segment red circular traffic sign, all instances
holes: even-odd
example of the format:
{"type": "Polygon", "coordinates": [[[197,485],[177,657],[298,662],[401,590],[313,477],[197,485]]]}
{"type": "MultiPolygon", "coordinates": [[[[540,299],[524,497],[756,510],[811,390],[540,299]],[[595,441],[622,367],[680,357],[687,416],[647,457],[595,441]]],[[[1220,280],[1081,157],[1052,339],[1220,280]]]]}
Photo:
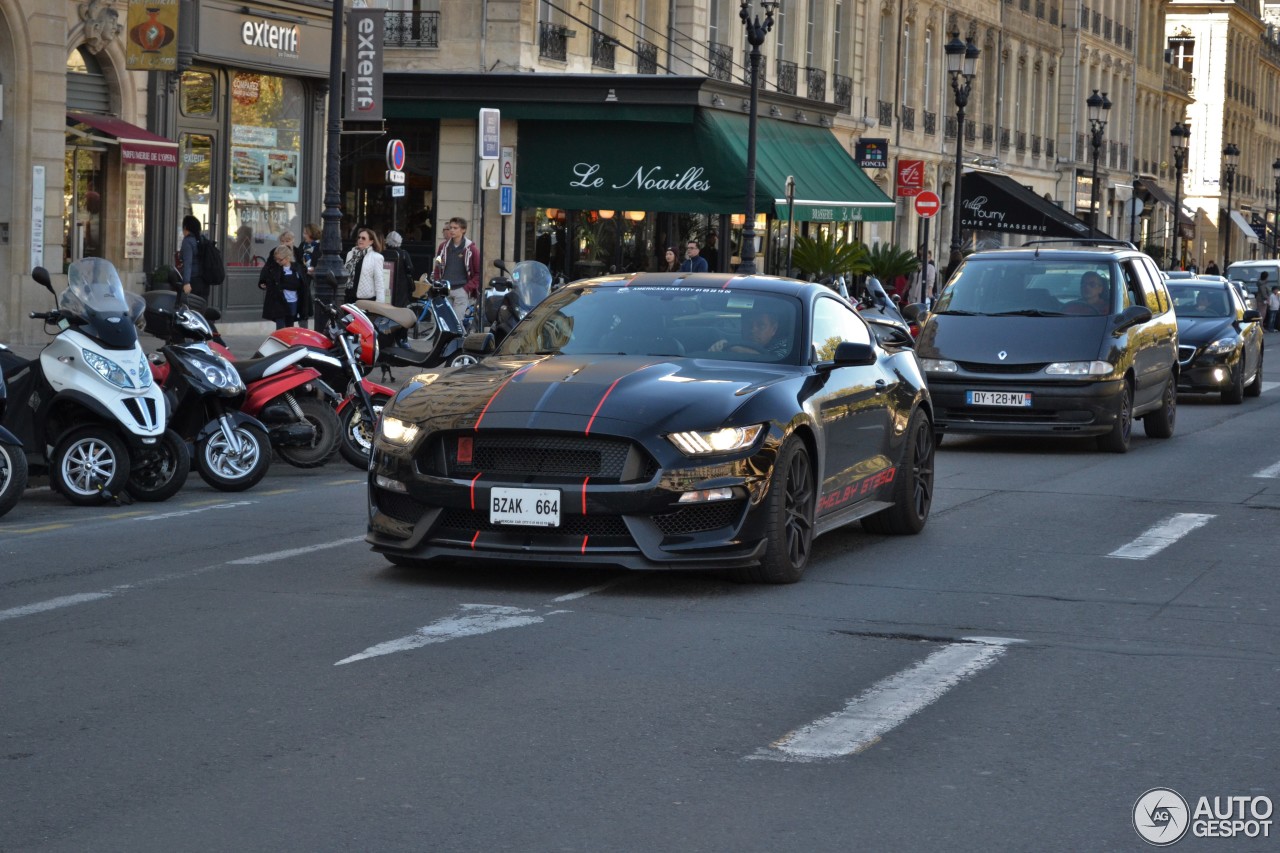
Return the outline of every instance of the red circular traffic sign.
{"type": "Polygon", "coordinates": [[[937,214],[940,208],[940,200],[938,195],[931,191],[923,190],[914,197],[914,208],[916,213],[923,218],[930,218],[937,214]]]}

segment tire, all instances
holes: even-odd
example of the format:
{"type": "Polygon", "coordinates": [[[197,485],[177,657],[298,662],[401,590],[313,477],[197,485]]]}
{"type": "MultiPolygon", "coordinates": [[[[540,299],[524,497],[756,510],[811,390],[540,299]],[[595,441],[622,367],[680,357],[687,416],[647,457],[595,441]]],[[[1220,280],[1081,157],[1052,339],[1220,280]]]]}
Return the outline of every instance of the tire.
{"type": "Polygon", "coordinates": [[[815,477],[808,450],[801,440],[793,436],[784,443],[771,473],[765,505],[767,509],[766,532],[766,551],[760,565],[736,570],[731,575],[740,582],[781,584],[798,582],[801,578],[811,557],[816,503],[815,477]]]}
{"type": "Polygon", "coordinates": [[[1103,451],[1117,453],[1124,453],[1128,451],[1133,427],[1133,402],[1131,382],[1126,379],[1123,385],[1122,393],[1118,403],[1117,417],[1110,432],[1097,437],[1097,447],[1103,451]]]}
{"type": "Polygon", "coordinates": [[[252,424],[242,423],[235,426],[235,433],[241,444],[241,451],[237,454],[232,453],[225,435],[220,429],[198,442],[195,449],[195,467],[201,479],[214,489],[227,492],[237,492],[249,489],[261,481],[269,469],[271,458],[269,438],[265,430],[252,424]]]}
{"type": "Polygon", "coordinates": [[[59,441],[50,460],[50,483],[73,504],[80,506],[94,506],[115,498],[124,490],[130,475],[130,462],[125,443],[110,430],[102,426],[92,425],[72,430],[59,441]]]}
{"type": "Polygon", "coordinates": [[[316,429],[316,434],[311,444],[305,447],[290,446],[275,448],[282,460],[293,466],[306,469],[319,467],[327,463],[337,451],[340,426],[336,412],[326,402],[314,397],[293,398],[302,411],[304,418],[316,429]]]}
{"type": "Polygon", "coordinates": [[[934,490],[935,448],[934,434],[926,416],[917,409],[909,422],[907,438],[894,482],[892,494],[893,506],[862,519],[862,526],[867,532],[885,535],[917,535],[925,526],[930,512],[934,490]]]}
{"type": "Polygon", "coordinates": [[[1160,408],[1144,416],[1143,421],[1144,432],[1148,437],[1160,439],[1167,439],[1173,436],[1176,422],[1177,404],[1176,377],[1170,376],[1163,392],[1160,408]]]}
{"type": "Polygon", "coordinates": [[[130,474],[127,484],[128,493],[138,501],[153,502],[164,501],[176,494],[183,486],[190,472],[191,462],[186,443],[171,429],[166,429],[155,445],[147,445],[131,459],[130,474]]]}
{"type": "Polygon", "coordinates": [[[6,442],[0,442],[0,516],[4,515],[13,508],[24,493],[28,478],[28,465],[24,450],[19,446],[6,442]]]}
{"type": "Polygon", "coordinates": [[[1244,358],[1242,353],[1237,369],[1233,371],[1231,385],[1221,392],[1221,402],[1225,404],[1234,405],[1242,404],[1244,400],[1245,385],[1244,378],[1244,358]]]}
{"type": "MultiPolygon", "coordinates": [[[[368,468],[373,437],[374,424],[368,423],[361,402],[353,398],[344,411],[339,415],[340,429],[339,452],[345,461],[364,471],[368,468]]],[[[371,395],[370,399],[374,409],[375,419],[380,416],[382,410],[390,399],[387,395],[371,395]]]]}
{"type": "Polygon", "coordinates": [[[480,358],[474,354],[467,352],[463,352],[452,357],[446,366],[455,367],[470,365],[479,363],[480,358]]]}
{"type": "Polygon", "coordinates": [[[1262,394],[1262,373],[1264,349],[1260,345],[1258,357],[1258,363],[1254,379],[1244,388],[1245,397],[1256,398],[1262,394]]]}
{"type": "Polygon", "coordinates": [[[934,445],[935,449],[941,446],[944,440],[945,434],[940,432],[934,432],[934,445]]]}

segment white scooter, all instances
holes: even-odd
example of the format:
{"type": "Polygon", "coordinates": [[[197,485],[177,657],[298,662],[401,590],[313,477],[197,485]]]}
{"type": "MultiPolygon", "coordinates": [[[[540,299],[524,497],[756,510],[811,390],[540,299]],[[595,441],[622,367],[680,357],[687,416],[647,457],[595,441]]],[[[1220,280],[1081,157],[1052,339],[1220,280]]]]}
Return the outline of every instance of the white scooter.
{"type": "MultiPolygon", "coordinates": [[[[190,457],[183,439],[167,427],[166,403],[138,339],[137,326],[145,308],[142,296],[126,292],[114,267],[105,259],[85,258],[69,265],[67,289],[57,299],[57,308],[49,312],[32,312],[29,316],[55,328],[55,336],[35,360],[24,360],[8,350],[0,355],[9,393],[3,424],[22,443],[31,472],[48,472],[51,487],[77,505],[93,505],[115,500],[163,501],[180,490],[190,470],[190,457]]],[[[55,296],[48,271],[38,266],[31,275],[55,296]]]]}

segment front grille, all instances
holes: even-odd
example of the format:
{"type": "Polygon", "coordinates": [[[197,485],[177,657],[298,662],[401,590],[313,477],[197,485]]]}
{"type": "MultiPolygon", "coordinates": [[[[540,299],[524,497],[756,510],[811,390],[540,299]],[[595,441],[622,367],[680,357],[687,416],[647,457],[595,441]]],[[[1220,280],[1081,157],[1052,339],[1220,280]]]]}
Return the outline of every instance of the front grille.
{"type": "Polygon", "coordinates": [[[425,507],[417,501],[408,495],[383,489],[378,489],[375,494],[378,508],[385,514],[403,523],[412,524],[416,523],[423,514],[425,507]]]}
{"type": "Polygon", "coordinates": [[[1079,425],[1092,421],[1092,415],[1086,410],[1064,410],[1060,411],[1028,409],[1023,408],[1004,410],[995,408],[978,411],[972,408],[942,408],[942,419],[950,423],[997,423],[1001,422],[1020,423],[1061,423],[1065,425],[1079,425]]]}
{"type": "Polygon", "coordinates": [[[445,435],[438,439],[440,454],[432,453],[432,458],[444,458],[446,476],[468,479],[479,473],[494,477],[595,478],[597,482],[646,482],[657,473],[657,465],[648,454],[626,440],[575,435],[481,434],[471,435],[445,435]],[[471,461],[462,463],[458,459],[459,438],[469,438],[473,441],[471,461]]]}
{"type": "Polygon", "coordinates": [[[654,516],[653,521],[665,536],[684,535],[726,527],[734,524],[739,520],[744,502],[740,500],[730,500],[687,506],[670,513],[654,516]]]}
{"type": "Polygon", "coordinates": [[[967,372],[974,373],[997,374],[1029,374],[1041,372],[1049,363],[1012,364],[996,363],[956,362],[959,366],[967,372]]]}
{"type": "Polygon", "coordinates": [[[622,517],[615,515],[562,515],[560,527],[547,527],[504,525],[495,525],[490,522],[486,512],[451,508],[443,511],[436,531],[437,535],[452,532],[470,537],[477,531],[519,534],[535,537],[556,536],[629,537],[630,533],[622,517]]]}
{"type": "Polygon", "coordinates": [[[1197,351],[1197,346],[1181,345],[1178,348],[1178,356],[1180,364],[1185,365],[1189,363],[1194,357],[1197,351]]]}
{"type": "Polygon", "coordinates": [[[124,402],[127,409],[139,426],[147,430],[154,429],[158,422],[156,401],[149,397],[140,397],[136,398],[126,398],[124,402]]]}

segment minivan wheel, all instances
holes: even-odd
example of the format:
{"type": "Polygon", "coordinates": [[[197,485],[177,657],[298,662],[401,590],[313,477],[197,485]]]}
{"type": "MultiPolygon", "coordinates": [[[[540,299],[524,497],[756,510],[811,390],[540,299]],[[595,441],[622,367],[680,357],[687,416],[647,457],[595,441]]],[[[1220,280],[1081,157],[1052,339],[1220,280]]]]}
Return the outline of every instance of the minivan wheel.
{"type": "Polygon", "coordinates": [[[1243,403],[1245,392],[1244,372],[1245,368],[1245,360],[1242,354],[1236,369],[1232,371],[1231,385],[1221,391],[1221,401],[1226,404],[1235,405],[1243,403]]]}
{"type": "Polygon", "coordinates": [[[1109,433],[1097,437],[1097,444],[1100,450],[1116,453],[1125,453],[1129,449],[1133,420],[1133,401],[1130,381],[1126,380],[1123,385],[1122,392],[1119,398],[1117,415],[1112,428],[1109,433]]]}
{"type": "Polygon", "coordinates": [[[1152,438],[1167,439],[1173,435],[1176,418],[1176,406],[1177,402],[1176,385],[1176,379],[1171,376],[1167,382],[1162,397],[1160,408],[1146,415],[1143,420],[1144,430],[1147,436],[1152,438]]]}

